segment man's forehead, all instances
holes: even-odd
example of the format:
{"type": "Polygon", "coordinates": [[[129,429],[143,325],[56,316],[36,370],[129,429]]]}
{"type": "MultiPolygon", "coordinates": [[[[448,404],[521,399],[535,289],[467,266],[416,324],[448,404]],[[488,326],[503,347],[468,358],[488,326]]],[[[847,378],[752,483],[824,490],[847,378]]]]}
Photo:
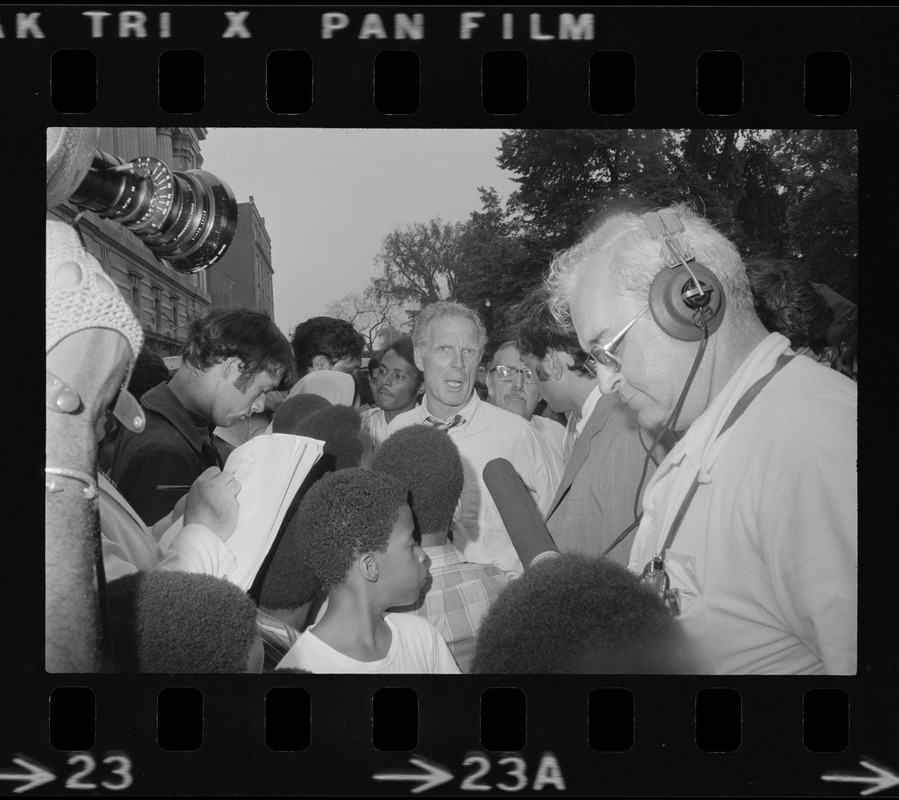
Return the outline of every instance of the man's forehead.
{"type": "Polygon", "coordinates": [[[581,346],[586,350],[600,341],[610,330],[616,304],[621,302],[608,267],[604,265],[585,264],[575,277],[572,286],[570,307],[571,317],[581,346]]]}
{"type": "Polygon", "coordinates": [[[493,360],[493,365],[502,364],[508,366],[517,366],[518,362],[522,361],[521,355],[516,347],[512,346],[506,346],[495,353],[493,360]]]}

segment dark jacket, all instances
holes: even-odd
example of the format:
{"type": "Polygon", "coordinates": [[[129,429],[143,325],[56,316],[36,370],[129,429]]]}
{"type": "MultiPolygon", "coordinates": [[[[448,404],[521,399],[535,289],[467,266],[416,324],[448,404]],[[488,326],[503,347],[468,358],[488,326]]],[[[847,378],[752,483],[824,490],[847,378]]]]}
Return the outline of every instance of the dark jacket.
{"type": "Polygon", "coordinates": [[[111,469],[111,476],[119,491],[128,501],[149,527],[170,512],[177,501],[187,490],[167,490],[157,488],[162,485],[189,485],[210,466],[222,466],[221,460],[211,442],[208,426],[192,415],[164,382],[143,394],[141,405],[145,408],[146,428],[138,434],[123,427],[118,434],[111,469]]]}

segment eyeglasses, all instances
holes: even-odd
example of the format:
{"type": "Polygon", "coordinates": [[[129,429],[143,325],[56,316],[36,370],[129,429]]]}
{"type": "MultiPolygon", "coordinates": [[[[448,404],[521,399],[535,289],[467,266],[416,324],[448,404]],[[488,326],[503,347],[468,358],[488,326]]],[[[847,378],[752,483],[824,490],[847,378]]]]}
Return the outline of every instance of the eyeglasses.
{"type": "Polygon", "coordinates": [[[585,359],[584,364],[587,370],[596,378],[597,372],[597,366],[600,364],[607,369],[613,372],[618,372],[621,368],[620,362],[614,355],[626,334],[646,311],[651,307],[647,305],[618,332],[607,345],[596,345],[590,351],[590,355],[585,359]]]}
{"type": "Polygon", "coordinates": [[[527,367],[519,368],[514,368],[503,365],[498,365],[491,368],[488,372],[496,371],[501,381],[508,382],[514,381],[518,373],[522,373],[524,383],[531,385],[534,384],[534,376],[531,370],[527,367]]]}

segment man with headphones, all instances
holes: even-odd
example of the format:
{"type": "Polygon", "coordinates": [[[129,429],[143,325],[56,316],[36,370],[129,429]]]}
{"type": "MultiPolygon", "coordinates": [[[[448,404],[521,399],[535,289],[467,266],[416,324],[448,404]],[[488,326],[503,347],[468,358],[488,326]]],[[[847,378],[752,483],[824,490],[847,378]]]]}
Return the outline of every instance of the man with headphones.
{"type": "Polygon", "coordinates": [[[669,431],[680,439],[661,463],[643,493],[643,514],[628,565],[666,601],[696,645],[702,659],[701,671],[713,674],[856,674],[857,590],[857,387],[850,379],[811,360],[793,357],[785,336],[767,332],[756,315],[746,273],[736,248],[705,220],[679,207],[641,215],[619,214],[606,219],[579,244],[556,259],[547,281],[554,313],[575,325],[582,348],[593,356],[602,394],[616,392],[659,439],[669,431]]]}

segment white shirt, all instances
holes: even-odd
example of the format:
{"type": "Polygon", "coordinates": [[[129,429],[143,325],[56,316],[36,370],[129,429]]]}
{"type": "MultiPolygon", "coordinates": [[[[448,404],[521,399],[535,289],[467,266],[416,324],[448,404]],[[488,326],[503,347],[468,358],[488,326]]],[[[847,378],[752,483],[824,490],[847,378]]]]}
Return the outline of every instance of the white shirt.
{"type": "MultiPolygon", "coordinates": [[[[498,510],[483,480],[483,467],[494,458],[505,458],[510,461],[535,499],[539,512],[545,516],[560,479],[562,467],[551,450],[545,449],[529,423],[519,416],[482,401],[474,392],[471,398],[458,412],[465,421],[447,432],[458,448],[463,463],[464,479],[462,494],[454,516],[452,528],[453,542],[470,562],[487,564],[494,563],[505,572],[515,575],[522,573],[522,565],[507,533],[498,510]]],[[[415,424],[427,424],[426,419],[430,414],[427,395],[419,406],[396,417],[392,424],[397,430],[415,424]]]]}
{"type": "Polygon", "coordinates": [[[560,465],[564,465],[564,441],[566,430],[565,426],[554,420],[549,418],[537,415],[533,415],[529,421],[534,430],[547,444],[554,452],[560,465]]]}
{"type": "Polygon", "coordinates": [[[781,674],[856,674],[857,587],[857,384],[835,371],[805,358],[795,358],[771,379],[729,431],[715,439],[737,401],[754,382],[768,373],[790,345],[781,334],[770,334],[755,349],[656,470],[644,494],[644,515],[632,548],[629,569],[639,574],[661,546],[695,475],[699,474],[699,487],[673,543],[665,555],[665,569],[682,596],[680,620],[697,647],[703,671],[715,674],[756,673],[781,674]]]}
{"type": "Polygon", "coordinates": [[[397,429],[394,424],[399,416],[403,415],[398,415],[388,423],[386,419],[386,413],[382,408],[375,407],[366,410],[361,413],[362,425],[362,429],[368,432],[372,442],[373,448],[373,454],[377,453],[383,443],[388,437],[392,433],[397,429]]]}
{"type": "Polygon", "coordinates": [[[452,656],[446,643],[435,628],[425,619],[416,615],[387,613],[384,617],[392,634],[391,642],[387,655],[382,659],[368,662],[350,658],[319,639],[314,632],[316,625],[310,626],[297,640],[279,663],[277,668],[298,668],[314,673],[339,674],[460,674],[460,670],[452,656]]]}
{"type": "MultiPolygon", "coordinates": [[[[146,527],[135,511],[102,472],[98,478],[101,537],[105,576],[108,581],[136,572],[157,569],[207,574],[225,578],[234,573],[238,564],[233,554],[224,542],[211,530],[205,526],[194,523],[185,526],[174,539],[168,551],[163,554],[152,531],[146,527]]],[[[161,535],[173,521],[170,515],[157,522],[153,529],[161,535]]]]}
{"type": "Polygon", "coordinates": [[[582,432],[602,395],[597,383],[585,400],[579,412],[572,412],[568,418],[563,441],[563,456],[566,463],[570,457],[577,439],[582,432]]]}

